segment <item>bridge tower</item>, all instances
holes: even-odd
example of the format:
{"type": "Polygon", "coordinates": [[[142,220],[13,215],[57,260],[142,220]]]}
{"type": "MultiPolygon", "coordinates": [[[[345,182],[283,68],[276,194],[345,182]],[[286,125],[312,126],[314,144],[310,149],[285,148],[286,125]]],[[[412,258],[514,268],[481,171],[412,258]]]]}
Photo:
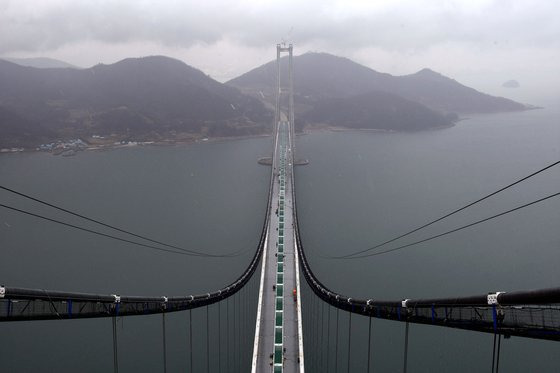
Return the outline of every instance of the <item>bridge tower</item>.
{"type": "MultiPolygon", "coordinates": [[[[294,99],[293,95],[294,91],[293,86],[294,79],[293,74],[293,45],[283,43],[281,44],[277,44],[277,59],[276,63],[277,67],[276,97],[275,120],[276,127],[281,120],[282,122],[281,100],[282,96],[281,75],[281,55],[283,52],[288,53],[288,85],[287,89],[288,93],[288,107],[287,120],[289,124],[289,135],[291,139],[294,139],[295,132],[294,117],[294,99]]],[[[295,154],[294,143],[292,140],[291,149],[292,159],[295,154]]]]}

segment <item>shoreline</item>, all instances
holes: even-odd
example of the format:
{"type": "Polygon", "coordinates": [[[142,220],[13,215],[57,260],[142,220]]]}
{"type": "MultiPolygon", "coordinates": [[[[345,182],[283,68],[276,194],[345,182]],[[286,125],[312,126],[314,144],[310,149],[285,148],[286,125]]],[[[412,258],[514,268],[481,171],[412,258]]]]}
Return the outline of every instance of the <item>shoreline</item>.
{"type": "Polygon", "coordinates": [[[95,145],[84,148],[85,151],[99,151],[116,149],[131,148],[142,146],[159,146],[163,147],[170,146],[178,146],[195,144],[214,143],[218,143],[248,139],[270,137],[270,134],[261,134],[259,135],[233,136],[231,137],[211,137],[199,139],[185,140],[170,140],[148,141],[134,143],[124,144],[95,145]]]}
{"type": "MultiPolygon", "coordinates": [[[[214,137],[192,138],[187,140],[175,139],[147,141],[132,141],[125,143],[88,144],[77,148],[68,148],[61,152],[56,153],[52,150],[43,150],[37,147],[33,148],[5,148],[0,151],[0,156],[4,154],[39,153],[51,154],[55,156],[59,155],[62,157],[74,156],[81,151],[95,152],[150,146],[158,146],[162,147],[173,146],[181,146],[195,144],[202,144],[206,143],[210,144],[258,138],[272,137],[272,134],[259,134],[257,135],[252,135],[225,137],[214,137]],[[74,154],[63,154],[68,151],[74,154]]],[[[457,122],[470,119],[468,118],[461,118],[451,125],[413,131],[401,131],[382,129],[356,128],[352,128],[337,126],[317,126],[309,128],[304,128],[302,132],[296,133],[296,136],[300,136],[318,132],[360,132],[383,133],[389,134],[396,133],[415,133],[427,131],[441,130],[453,127],[457,122]]]]}
{"type": "MultiPolygon", "coordinates": [[[[92,152],[118,149],[135,148],[145,146],[181,146],[193,144],[214,143],[219,143],[257,138],[263,138],[273,136],[269,133],[263,134],[226,137],[202,137],[186,139],[174,139],[147,141],[130,141],[126,143],[87,144],[78,148],[68,148],[61,152],[56,153],[52,150],[43,150],[37,147],[33,148],[18,148],[2,149],[0,155],[5,154],[36,153],[47,153],[53,155],[61,155],[62,157],[73,156],[81,151],[88,151],[92,152]],[[67,151],[73,154],[63,154],[67,151]]],[[[385,129],[365,128],[352,128],[339,126],[325,125],[317,125],[305,128],[295,136],[300,136],[318,132],[357,132],[380,133],[390,134],[407,133],[416,133],[443,130],[454,127],[458,123],[472,118],[464,117],[458,119],[451,124],[446,126],[441,126],[425,129],[406,131],[401,131],[385,129]]]]}
{"type": "MultiPolygon", "coordinates": [[[[77,148],[69,148],[64,151],[74,151],[74,153],[82,151],[91,151],[89,152],[103,151],[150,146],[159,146],[163,147],[170,146],[180,146],[194,144],[215,143],[219,143],[256,138],[270,137],[272,134],[260,134],[258,135],[252,135],[225,137],[208,137],[185,140],[179,140],[175,139],[152,141],[134,141],[118,144],[114,143],[100,144],[90,144],[77,148]]],[[[41,153],[65,156],[63,152],[55,154],[52,150],[46,151],[37,147],[33,148],[17,148],[5,148],[0,151],[0,156],[4,154],[41,153]]]]}
{"type": "Polygon", "coordinates": [[[428,132],[432,131],[443,130],[455,127],[457,123],[471,118],[460,118],[449,125],[441,126],[417,130],[403,131],[385,129],[365,128],[351,128],[347,127],[326,125],[324,126],[317,126],[309,128],[305,128],[300,134],[309,134],[315,132],[359,132],[382,133],[390,134],[413,133],[428,132]]]}

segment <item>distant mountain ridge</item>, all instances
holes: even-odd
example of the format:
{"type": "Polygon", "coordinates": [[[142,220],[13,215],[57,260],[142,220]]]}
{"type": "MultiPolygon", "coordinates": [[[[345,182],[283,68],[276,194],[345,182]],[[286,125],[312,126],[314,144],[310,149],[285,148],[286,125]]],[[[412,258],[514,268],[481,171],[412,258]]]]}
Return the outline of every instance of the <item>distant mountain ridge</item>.
{"type": "Polygon", "coordinates": [[[37,132],[35,138],[42,141],[47,137],[54,139],[64,137],[88,137],[96,134],[115,135],[117,139],[148,140],[172,138],[181,132],[184,136],[231,136],[260,134],[269,130],[271,115],[261,102],[242,93],[237,89],[220,83],[210,78],[202,72],[179,61],[166,57],[157,56],[141,58],[131,58],[109,65],[99,65],[86,69],[40,69],[20,66],[0,59],[0,113],[4,118],[0,117],[0,147],[30,145],[34,128],[37,132]],[[13,129],[16,125],[29,129],[15,137],[13,129]]]}
{"type": "Polygon", "coordinates": [[[455,112],[461,114],[488,113],[527,110],[533,107],[505,98],[489,95],[473,89],[429,69],[425,68],[414,74],[396,77],[396,80],[393,86],[388,88],[388,90],[407,98],[425,105],[434,109],[446,112],[455,112]]]}
{"type": "MultiPolygon", "coordinates": [[[[372,92],[378,92],[375,96],[380,99],[382,92],[398,96],[409,101],[424,105],[449,119],[461,114],[484,113],[525,110],[532,107],[504,98],[491,96],[468,87],[429,69],[424,69],[414,74],[402,76],[394,76],[376,71],[345,58],[323,53],[307,53],[294,58],[294,84],[296,107],[298,114],[308,118],[316,118],[315,114],[306,117],[305,113],[313,108],[324,100],[328,100],[332,104],[338,99],[347,99],[372,92]]],[[[264,97],[269,100],[273,98],[276,72],[275,61],[272,61],[231,80],[227,84],[238,88],[242,91],[255,97],[264,97]]],[[[281,63],[281,74],[287,77],[287,58],[282,58],[281,63]]],[[[363,105],[362,109],[367,111],[372,102],[361,101],[363,105]]],[[[371,123],[362,120],[364,128],[371,128],[371,123]]],[[[384,97],[384,102],[388,103],[388,97],[384,97]]],[[[425,128],[424,123],[418,128],[425,128]]],[[[402,107],[402,102],[396,105],[402,107]]]]}
{"type": "MultiPolygon", "coordinates": [[[[97,65],[87,69],[26,67],[0,59],[0,147],[34,147],[42,143],[59,139],[82,138],[87,142],[134,141],[189,141],[206,137],[248,136],[270,133],[276,76],[275,61],[267,63],[223,84],[212,79],[201,71],[175,59],[161,56],[130,58],[109,65],[97,65]]],[[[531,107],[507,99],[484,94],[428,69],[410,75],[398,76],[378,72],[345,58],[322,53],[308,53],[294,58],[296,125],[299,129],[307,125],[410,131],[449,126],[461,114],[524,110],[531,107]]],[[[287,73],[287,59],[282,59],[281,70],[284,77],[287,73]]]]}
{"type": "Polygon", "coordinates": [[[450,126],[456,118],[446,116],[434,111],[419,103],[408,100],[394,94],[380,91],[372,91],[367,93],[341,98],[334,98],[321,100],[310,110],[300,115],[302,121],[306,123],[322,124],[331,127],[344,127],[354,129],[373,129],[389,131],[416,131],[450,126]]]}
{"type": "Polygon", "coordinates": [[[23,66],[39,68],[71,68],[78,69],[79,67],[60,60],[45,57],[25,58],[4,58],[0,57],[1,59],[23,66]]]}

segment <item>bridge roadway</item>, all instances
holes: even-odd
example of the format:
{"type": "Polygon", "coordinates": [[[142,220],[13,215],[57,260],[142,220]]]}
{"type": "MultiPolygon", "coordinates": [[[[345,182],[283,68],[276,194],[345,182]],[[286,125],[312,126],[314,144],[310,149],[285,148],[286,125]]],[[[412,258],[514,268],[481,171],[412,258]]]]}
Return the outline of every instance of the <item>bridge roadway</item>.
{"type": "Polygon", "coordinates": [[[252,369],[252,373],[270,372],[303,373],[303,351],[300,352],[298,325],[298,304],[294,297],[293,291],[298,288],[296,281],[296,261],[292,220],[292,197],[291,182],[290,139],[287,122],[280,122],[276,140],[273,165],[275,176],[273,187],[270,222],[268,235],[266,252],[263,258],[263,272],[261,276],[261,284],[257,326],[256,330],[252,369]]]}

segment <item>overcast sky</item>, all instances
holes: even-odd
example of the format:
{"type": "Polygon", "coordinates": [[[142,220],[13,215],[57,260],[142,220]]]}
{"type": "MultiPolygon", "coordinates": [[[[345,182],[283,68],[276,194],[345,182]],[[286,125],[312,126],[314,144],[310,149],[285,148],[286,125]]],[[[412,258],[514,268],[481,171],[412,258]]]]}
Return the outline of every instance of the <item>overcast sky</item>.
{"type": "Polygon", "coordinates": [[[519,99],[529,99],[537,93],[560,98],[560,1],[546,0],[381,1],[369,0],[339,1],[317,0],[280,1],[182,0],[169,1],[123,0],[0,0],[0,56],[9,57],[48,56],[85,67],[100,63],[112,63],[124,58],[160,54],[177,58],[200,69],[222,82],[275,58],[275,44],[282,40],[294,43],[296,55],[312,50],[326,52],[347,57],[376,70],[398,75],[412,73],[424,67],[428,67],[478,89],[519,99]],[[501,84],[508,79],[518,79],[522,88],[515,90],[502,88],[501,84]]]}

